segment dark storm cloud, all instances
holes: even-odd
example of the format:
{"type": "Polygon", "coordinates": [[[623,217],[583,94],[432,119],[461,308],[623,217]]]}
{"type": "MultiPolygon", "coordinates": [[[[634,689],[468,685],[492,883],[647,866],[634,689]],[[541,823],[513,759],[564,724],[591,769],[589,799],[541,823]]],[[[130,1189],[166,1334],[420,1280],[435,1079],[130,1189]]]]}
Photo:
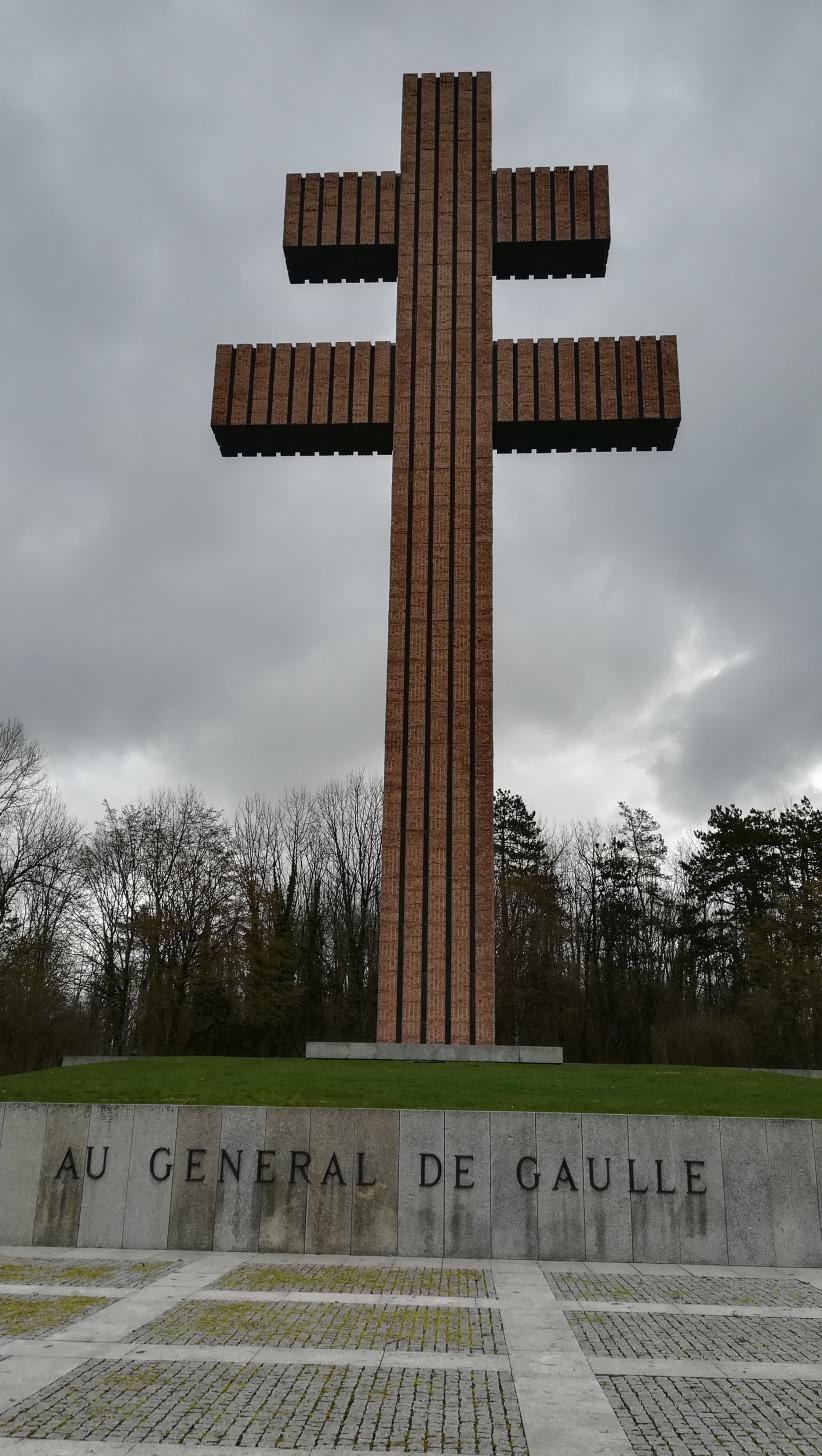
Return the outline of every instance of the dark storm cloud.
{"type": "Polygon", "coordinates": [[[674,455],[498,458],[495,477],[496,780],[523,788],[547,815],[610,813],[619,797],[642,797],[670,826],[702,818],[715,800],[774,801],[822,779],[822,655],[817,560],[820,535],[818,281],[820,108],[816,82],[822,23],[816,3],[768,4],[434,5],[223,3],[19,2],[5,5],[0,97],[3,389],[0,395],[0,614],[0,717],[17,712],[40,738],[81,812],[159,779],[197,781],[222,801],[381,762],[390,468],[387,460],[222,461],[207,427],[214,344],[218,341],[392,337],[394,296],[389,286],[289,287],[279,246],[284,172],[398,166],[400,77],[404,69],[492,68],[496,165],[605,161],[610,165],[613,242],[606,280],[495,285],[496,335],[678,332],[685,418],[674,455]]]}

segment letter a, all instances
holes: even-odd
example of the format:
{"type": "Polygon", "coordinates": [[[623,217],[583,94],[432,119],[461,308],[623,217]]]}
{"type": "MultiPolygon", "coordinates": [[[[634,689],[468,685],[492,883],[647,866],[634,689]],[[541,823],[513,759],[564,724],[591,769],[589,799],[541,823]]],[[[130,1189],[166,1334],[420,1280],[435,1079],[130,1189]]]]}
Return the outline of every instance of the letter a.
{"type": "Polygon", "coordinates": [[[560,1183],[566,1184],[571,1191],[577,1191],[576,1185],[566,1160],[565,1157],[563,1157],[552,1191],[556,1191],[560,1183]]]}
{"type": "Polygon", "coordinates": [[[69,1147],[59,1168],[55,1176],[55,1180],[60,1178],[62,1174],[66,1173],[73,1179],[77,1180],[79,1176],[71,1148],[69,1147]]]}

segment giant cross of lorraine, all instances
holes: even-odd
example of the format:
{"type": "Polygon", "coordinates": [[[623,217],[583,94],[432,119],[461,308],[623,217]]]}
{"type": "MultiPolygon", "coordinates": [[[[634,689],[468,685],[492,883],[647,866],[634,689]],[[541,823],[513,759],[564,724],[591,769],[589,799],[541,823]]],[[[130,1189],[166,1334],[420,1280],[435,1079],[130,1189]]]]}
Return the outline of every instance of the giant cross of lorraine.
{"type": "Polygon", "coordinates": [[[488,1044],[494,1041],[492,670],[492,451],[671,449],[680,417],[676,340],[666,337],[492,340],[492,277],[603,276],[611,237],[606,167],[491,169],[491,74],[406,75],[403,80],[400,172],[288,175],[283,246],[291,282],[397,280],[396,342],[218,346],[211,423],[223,455],[393,453],[378,1020],[378,1041],[488,1044]]]}

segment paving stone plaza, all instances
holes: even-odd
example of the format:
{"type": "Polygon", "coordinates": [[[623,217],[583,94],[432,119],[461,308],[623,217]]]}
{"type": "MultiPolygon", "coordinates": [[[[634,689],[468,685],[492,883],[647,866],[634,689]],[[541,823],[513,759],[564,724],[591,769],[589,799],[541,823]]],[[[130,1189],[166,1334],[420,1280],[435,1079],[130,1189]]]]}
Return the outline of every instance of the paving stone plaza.
{"type": "Polygon", "coordinates": [[[822,1271],[569,1263],[484,1262],[212,1253],[149,1254],[87,1250],[0,1250],[0,1450],[24,1456],[67,1456],[81,1448],[95,1456],[137,1449],[175,1456],[233,1446],[382,1452],[613,1456],[634,1452],[689,1456],[761,1452],[796,1455],[822,1450],[822,1271]]]}

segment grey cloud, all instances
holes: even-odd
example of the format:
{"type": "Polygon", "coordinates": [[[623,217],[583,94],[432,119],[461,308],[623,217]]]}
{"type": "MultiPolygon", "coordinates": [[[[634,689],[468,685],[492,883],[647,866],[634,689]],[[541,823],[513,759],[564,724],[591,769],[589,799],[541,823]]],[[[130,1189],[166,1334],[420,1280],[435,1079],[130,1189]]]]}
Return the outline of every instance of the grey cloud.
{"type": "MultiPolygon", "coordinates": [[[[0,474],[0,716],[18,712],[68,776],[76,763],[116,802],[111,766],[142,750],[170,780],[196,780],[222,801],[381,762],[391,472],[387,460],[222,461],[207,430],[211,372],[216,341],[392,337],[394,296],[389,286],[289,287],[279,246],[284,171],[398,165],[400,76],[405,69],[492,67],[497,165],[605,161],[611,168],[613,243],[606,280],[499,284],[494,291],[496,335],[678,332],[685,420],[672,456],[498,457],[495,472],[496,780],[509,783],[523,728],[550,753],[578,744],[613,765],[606,789],[598,772],[577,812],[609,814],[642,761],[657,811],[669,825],[701,820],[716,799],[772,802],[807,781],[822,758],[822,656],[817,559],[820,535],[818,281],[820,110],[816,76],[822,26],[818,5],[605,3],[569,7],[542,3],[385,6],[188,0],[166,5],[87,0],[76,6],[21,0],[6,7],[0,77],[0,165],[4,174],[0,474]],[[676,679],[676,654],[693,638],[706,658],[737,662],[686,693],[676,679]]],[[[537,805],[550,819],[559,788],[546,774],[537,805]]]]}

